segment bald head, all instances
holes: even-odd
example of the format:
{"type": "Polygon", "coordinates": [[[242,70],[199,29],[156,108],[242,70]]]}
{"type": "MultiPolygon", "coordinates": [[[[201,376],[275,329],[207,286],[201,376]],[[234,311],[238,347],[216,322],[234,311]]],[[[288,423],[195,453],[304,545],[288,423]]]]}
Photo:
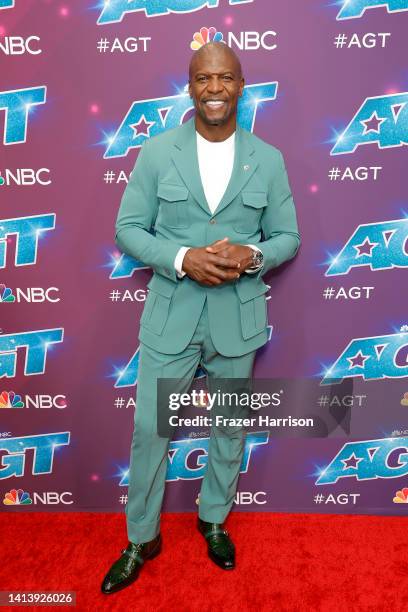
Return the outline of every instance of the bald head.
{"type": "Polygon", "coordinates": [[[233,68],[238,78],[242,78],[242,69],[240,61],[237,55],[229,46],[222,42],[217,42],[211,41],[199,48],[193,55],[190,61],[189,68],[189,80],[190,82],[194,73],[203,66],[213,66],[218,64],[222,67],[227,65],[233,68]]]}

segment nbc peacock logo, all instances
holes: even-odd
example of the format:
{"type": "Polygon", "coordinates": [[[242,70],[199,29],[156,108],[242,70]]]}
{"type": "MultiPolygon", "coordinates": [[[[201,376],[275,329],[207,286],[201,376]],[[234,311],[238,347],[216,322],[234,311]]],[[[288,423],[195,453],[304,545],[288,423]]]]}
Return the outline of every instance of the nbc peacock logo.
{"type": "Polygon", "coordinates": [[[13,489],[6,493],[3,500],[3,504],[8,505],[28,505],[32,504],[32,500],[29,493],[21,489],[13,489]]]}
{"type": "Polygon", "coordinates": [[[14,391],[2,391],[0,395],[0,409],[5,408],[5,409],[10,408],[23,408],[24,404],[20,395],[14,393],[14,391]]]}
{"type": "Polygon", "coordinates": [[[401,490],[398,490],[395,495],[392,502],[400,504],[401,503],[408,504],[408,487],[406,487],[401,490]]]}
{"type": "Polygon", "coordinates": [[[199,32],[194,32],[193,39],[190,44],[190,48],[194,51],[197,50],[207,43],[210,42],[222,42],[226,44],[223,38],[223,33],[219,31],[214,27],[206,28],[208,27],[202,27],[199,32]]]}
{"type": "Polygon", "coordinates": [[[4,284],[2,282],[0,285],[0,302],[14,302],[16,298],[15,297],[11,289],[4,284]]]}

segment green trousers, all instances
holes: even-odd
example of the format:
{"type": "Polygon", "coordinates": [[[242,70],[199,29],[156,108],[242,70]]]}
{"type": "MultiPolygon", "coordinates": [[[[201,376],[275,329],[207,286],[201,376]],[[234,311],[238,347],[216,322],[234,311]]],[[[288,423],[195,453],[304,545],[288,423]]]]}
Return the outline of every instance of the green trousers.
{"type": "MultiPolygon", "coordinates": [[[[216,352],[210,336],[206,301],[190,344],[179,354],[171,355],[160,353],[141,343],[140,350],[134,429],[132,441],[129,474],[128,501],[126,507],[128,540],[135,543],[148,542],[160,532],[160,516],[165,484],[170,438],[160,437],[157,432],[157,378],[182,378],[180,394],[188,391],[200,362],[209,378],[251,378],[256,351],[235,357],[225,357],[216,352]]],[[[203,478],[199,500],[199,515],[204,521],[222,523],[231,509],[236,491],[245,442],[245,429],[238,427],[230,428],[230,434],[224,427],[221,435],[217,435],[217,428],[214,424],[211,429],[207,468],[203,478]]]]}

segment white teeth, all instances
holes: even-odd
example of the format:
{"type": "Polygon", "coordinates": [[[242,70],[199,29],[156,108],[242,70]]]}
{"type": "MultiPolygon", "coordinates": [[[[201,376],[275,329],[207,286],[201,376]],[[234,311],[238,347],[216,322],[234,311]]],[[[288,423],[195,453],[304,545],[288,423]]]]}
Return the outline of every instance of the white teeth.
{"type": "Polygon", "coordinates": [[[207,101],[206,104],[211,106],[214,107],[218,107],[224,104],[224,102],[222,101],[207,101]]]}

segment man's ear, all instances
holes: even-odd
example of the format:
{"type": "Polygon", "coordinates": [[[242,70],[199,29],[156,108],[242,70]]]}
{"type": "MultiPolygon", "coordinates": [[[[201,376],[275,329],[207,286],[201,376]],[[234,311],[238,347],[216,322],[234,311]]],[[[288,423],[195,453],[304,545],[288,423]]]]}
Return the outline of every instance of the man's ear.
{"type": "Polygon", "coordinates": [[[245,80],[243,77],[241,80],[239,96],[241,97],[243,93],[243,91],[245,84],[245,80]]]}

